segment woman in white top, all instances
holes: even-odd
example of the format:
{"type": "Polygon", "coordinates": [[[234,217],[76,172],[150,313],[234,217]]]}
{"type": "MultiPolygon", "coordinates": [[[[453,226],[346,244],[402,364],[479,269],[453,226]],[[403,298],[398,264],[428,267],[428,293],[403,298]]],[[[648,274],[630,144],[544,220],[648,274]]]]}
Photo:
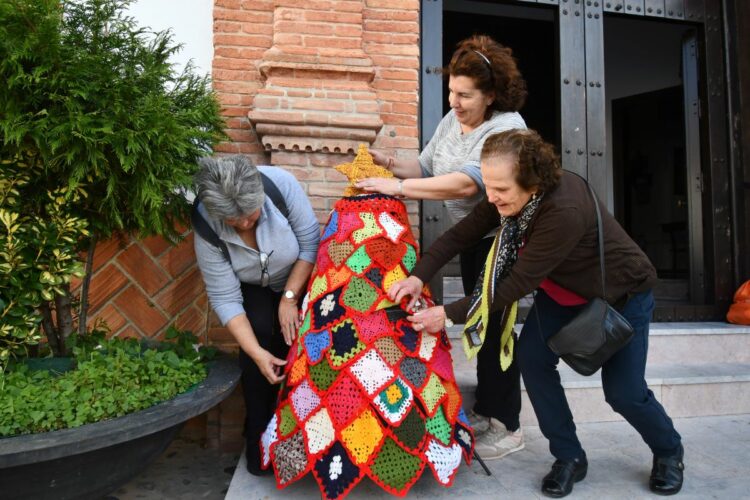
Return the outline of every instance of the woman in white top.
{"type": "MultiPolygon", "coordinates": [[[[449,101],[451,109],[441,121],[428,145],[415,160],[398,159],[373,151],[374,161],[392,170],[397,179],[372,178],[358,182],[357,187],[369,191],[421,200],[443,200],[454,224],[466,216],[482,198],[484,190],[480,169],[480,155],[485,139],[494,134],[511,129],[526,129],[526,124],[518,112],[526,100],[526,85],[509,48],[504,47],[488,36],[473,36],[459,43],[445,72],[449,75],[449,101]]],[[[515,360],[505,372],[500,369],[500,317],[499,313],[490,317],[487,338],[478,355],[476,403],[469,416],[477,436],[476,451],[485,459],[499,458],[524,447],[519,420],[521,404],[520,373],[515,360]]],[[[472,292],[493,240],[491,233],[475,247],[460,255],[462,281],[466,296],[472,292]]]]}

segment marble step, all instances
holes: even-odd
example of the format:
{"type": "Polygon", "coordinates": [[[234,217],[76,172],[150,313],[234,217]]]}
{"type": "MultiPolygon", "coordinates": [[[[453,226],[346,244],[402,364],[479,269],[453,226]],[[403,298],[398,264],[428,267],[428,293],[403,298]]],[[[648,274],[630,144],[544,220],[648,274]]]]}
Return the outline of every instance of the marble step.
{"type": "MultiPolygon", "coordinates": [[[[750,363],[735,362],[692,364],[688,363],[654,363],[649,360],[646,372],[646,379],[650,388],[672,417],[688,417],[726,415],[750,413],[750,363]]],[[[562,363],[559,370],[569,404],[577,422],[601,422],[622,420],[618,414],[614,413],[604,399],[600,372],[589,377],[579,375],[562,363]]],[[[475,400],[476,376],[475,360],[467,360],[460,345],[454,342],[453,353],[455,376],[464,398],[464,408],[471,408],[475,400]]],[[[523,388],[521,420],[523,425],[538,425],[532,407],[523,388]]]]}
{"type": "MultiPolygon", "coordinates": [[[[750,327],[718,322],[680,323],[658,323],[651,323],[649,339],[649,364],[686,364],[750,363],[750,327]]],[[[463,325],[456,325],[448,330],[449,336],[455,345],[459,345],[463,325]]],[[[522,325],[516,325],[516,331],[520,332],[522,325]]]]}

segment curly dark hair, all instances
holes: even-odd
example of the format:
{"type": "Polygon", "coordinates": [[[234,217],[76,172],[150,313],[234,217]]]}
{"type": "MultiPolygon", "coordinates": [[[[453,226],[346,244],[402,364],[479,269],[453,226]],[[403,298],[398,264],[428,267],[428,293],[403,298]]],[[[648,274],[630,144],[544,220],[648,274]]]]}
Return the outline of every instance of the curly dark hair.
{"type": "Polygon", "coordinates": [[[516,168],[516,181],[525,191],[531,191],[535,188],[541,193],[553,191],[558,185],[563,172],[561,167],[560,160],[552,145],[546,143],[536,131],[529,129],[512,129],[488,136],[482,148],[481,161],[510,154],[517,159],[516,168]]]}
{"type": "Polygon", "coordinates": [[[490,117],[493,111],[508,112],[519,111],[524,105],[527,95],[526,83],[519,70],[511,49],[503,46],[487,35],[475,35],[458,43],[449,65],[442,73],[452,76],[466,76],[473,79],[475,86],[485,94],[489,94],[494,92],[495,98],[492,104],[487,109],[486,119],[490,117]]]}

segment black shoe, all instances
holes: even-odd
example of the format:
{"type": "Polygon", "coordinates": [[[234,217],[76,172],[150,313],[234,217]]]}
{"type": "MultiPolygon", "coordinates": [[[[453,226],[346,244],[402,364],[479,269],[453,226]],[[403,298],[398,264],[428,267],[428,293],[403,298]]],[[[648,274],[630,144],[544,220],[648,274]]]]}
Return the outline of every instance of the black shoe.
{"type": "Polygon", "coordinates": [[[674,495],[680,491],[683,483],[683,469],[684,471],[683,457],[684,451],[682,445],[680,445],[678,452],[671,456],[665,457],[658,457],[654,456],[652,469],[649,482],[649,487],[652,492],[661,495],[674,495]]]}
{"type": "Polygon", "coordinates": [[[588,464],[585,456],[581,458],[570,460],[556,460],[552,466],[551,471],[544,478],[542,484],[542,493],[548,496],[558,498],[563,497],[571,493],[574,483],[582,480],[586,477],[588,464]]]}
{"type": "Polygon", "coordinates": [[[267,476],[273,474],[273,469],[269,465],[269,468],[265,470],[261,468],[259,464],[255,463],[255,464],[248,462],[247,465],[247,471],[251,474],[255,476],[267,476]]]}

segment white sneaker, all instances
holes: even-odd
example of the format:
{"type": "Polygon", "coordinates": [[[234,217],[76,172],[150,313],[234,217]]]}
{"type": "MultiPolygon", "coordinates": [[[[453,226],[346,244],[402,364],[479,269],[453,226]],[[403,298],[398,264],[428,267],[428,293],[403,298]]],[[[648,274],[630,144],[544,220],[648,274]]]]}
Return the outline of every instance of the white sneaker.
{"type": "Polygon", "coordinates": [[[514,432],[508,431],[504,424],[493,418],[489,418],[489,428],[475,439],[475,452],[484,460],[499,459],[511,453],[521,450],[525,447],[523,433],[521,428],[514,432]]]}
{"type": "Polygon", "coordinates": [[[486,417],[477,413],[473,409],[468,411],[467,417],[470,424],[473,429],[475,438],[482,434],[488,430],[490,426],[490,417],[486,417]]]}

